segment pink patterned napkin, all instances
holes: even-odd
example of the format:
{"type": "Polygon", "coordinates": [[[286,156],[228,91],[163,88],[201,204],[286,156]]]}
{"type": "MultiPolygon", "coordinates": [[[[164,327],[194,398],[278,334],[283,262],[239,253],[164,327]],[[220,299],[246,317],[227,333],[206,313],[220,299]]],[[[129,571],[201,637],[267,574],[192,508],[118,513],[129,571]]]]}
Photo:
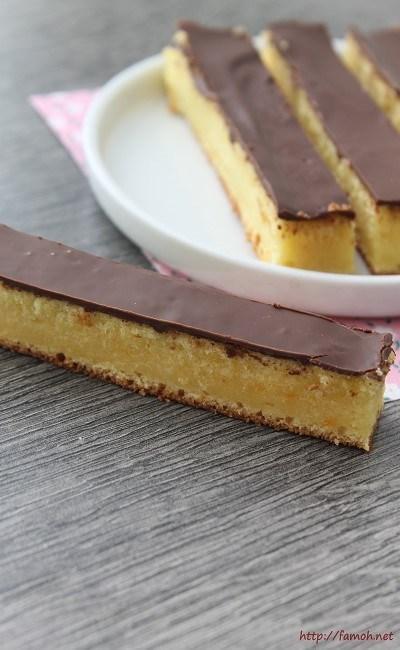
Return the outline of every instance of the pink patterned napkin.
{"type": "MultiPolygon", "coordinates": [[[[59,92],[43,95],[34,95],[30,97],[30,103],[58,138],[84,173],[86,173],[84,153],[82,145],[82,128],[85,114],[96,94],[97,89],[82,89],[68,92],[59,92]]],[[[397,357],[394,366],[387,377],[385,397],[388,400],[400,399],[400,318],[395,318],[363,321],[339,319],[347,324],[359,327],[364,327],[381,331],[392,331],[394,339],[394,345],[397,357]]],[[[174,275],[179,273],[145,253],[154,268],[163,275],[174,275]]]]}

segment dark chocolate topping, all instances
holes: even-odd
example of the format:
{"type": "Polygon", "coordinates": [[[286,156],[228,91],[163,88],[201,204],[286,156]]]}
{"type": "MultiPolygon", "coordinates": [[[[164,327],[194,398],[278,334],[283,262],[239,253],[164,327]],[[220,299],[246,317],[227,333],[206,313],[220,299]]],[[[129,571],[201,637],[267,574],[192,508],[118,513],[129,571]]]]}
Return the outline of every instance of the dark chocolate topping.
{"type": "Polygon", "coordinates": [[[400,27],[396,27],[367,33],[362,33],[357,29],[353,28],[351,32],[353,36],[366,56],[371,60],[380,75],[384,77],[389,84],[400,94],[400,27]]]}
{"type": "Polygon", "coordinates": [[[324,127],[342,156],[349,160],[352,166],[374,198],[380,204],[400,204],[400,137],[383,113],[362,89],[358,82],[342,63],[333,50],[328,32],[322,24],[304,24],[291,21],[273,24],[269,28],[273,41],[292,68],[298,82],[305,90],[315,109],[322,120],[324,127]]]}
{"type": "Polygon", "coordinates": [[[248,35],[237,31],[207,28],[185,21],[180,26],[187,35],[187,43],[183,48],[189,59],[198,90],[219,104],[229,126],[232,138],[240,142],[256,169],[260,180],[269,196],[275,201],[280,218],[302,220],[329,216],[334,203],[337,211],[344,216],[352,216],[347,199],[322,163],[293,117],[282,95],[262,63],[248,35]]]}
{"type": "Polygon", "coordinates": [[[15,286],[39,294],[76,303],[94,311],[106,312],[121,318],[151,325],[158,330],[177,330],[226,344],[230,348],[235,347],[298,360],[348,374],[363,374],[381,368],[385,374],[392,340],[391,335],[351,329],[326,318],[244,299],[186,280],[161,276],[156,273],[70,249],[61,244],[17,232],[3,225],[0,229],[0,279],[10,286],[15,286]]]}

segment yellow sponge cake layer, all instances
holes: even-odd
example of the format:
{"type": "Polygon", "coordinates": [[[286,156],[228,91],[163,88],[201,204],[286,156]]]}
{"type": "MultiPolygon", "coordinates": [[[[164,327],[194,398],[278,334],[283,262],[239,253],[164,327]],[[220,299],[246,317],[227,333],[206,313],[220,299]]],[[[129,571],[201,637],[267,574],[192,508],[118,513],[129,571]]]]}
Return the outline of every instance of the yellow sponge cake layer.
{"type": "Polygon", "coordinates": [[[382,30],[368,34],[362,34],[357,30],[351,30],[346,37],[345,46],[342,57],[344,62],[352,73],[356,76],[364,89],[389,118],[396,129],[400,132],[400,29],[394,29],[382,30]]]}
{"type": "Polygon", "coordinates": [[[384,379],[392,359],[391,336],[351,329],[325,318],[238,298],[213,289],[85,254],[45,240],[28,236],[0,226],[0,345],[65,367],[111,381],[129,389],[213,410],[235,417],[369,450],[377,419],[383,404],[384,379]]]}
{"type": "Polygon", "coordinates": [[[283,23],[271,26],[262,55],[265,63],[288,100],[295,114],[317,150],[342,187],[348,194],[356,214],[357,237],[359,249],[373,272],[382,274],[400,273],[400,188],[395,171],[400,168],[400,140],[397,134],[381,115],[379,110],[343,66],[332,50],[329,37],[321,25],[303,25],[295,23],[283,23]]]}
{"type": "MultiPolygon", "coordinates": [[[[186,23],[175,39],[175,44],[164,51],[164,80],[170,107],[187,119],[208,157],[218,173],[234,207],[241,219],[247,236],[260,259],[280,265],[332,272],[352,272],[354,268],[354,226],[346,199],[319,160],[291,115],[286,103],[266,73],[251,43],[246,35],[228,30],[210,30],[186,23]],[[208,57],[220,66],[221,77],[225,72],[224,57],[231,57],[225,66],[231,68],[236,64],[240,67],[245,56],[246,69],[238,72],[239,82],[230,74],[228,84],[234,85],[219,97],[211,80],[207,77],[208,67],[203,56],[201,63],[192,61],[192,50],[201,38],[205,44],[208,57]],[[241,73],[249,76],[246,85],[257,85],[259,124],[243,99],[239,81],[241,73]],[[229,116],[225,98],[231,96],[240,115],[229,116]],[[263,135],[255,137],[256,129],[260,129],[263,135]],[[238,124],[241,118],[246,125],[238,124]]],[[[255,103],[250,96],[249,102],[255,111],[255,103]]],[[[221,87],[226,82],[218,78],[221,87]]]]}

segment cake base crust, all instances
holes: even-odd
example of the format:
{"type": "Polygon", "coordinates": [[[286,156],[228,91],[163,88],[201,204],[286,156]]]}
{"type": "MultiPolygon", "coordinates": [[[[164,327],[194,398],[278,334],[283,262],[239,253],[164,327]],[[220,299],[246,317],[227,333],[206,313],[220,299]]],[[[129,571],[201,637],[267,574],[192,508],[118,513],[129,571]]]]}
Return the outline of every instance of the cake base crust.
{"type": "Polygon", "coordinates": [[[98,370],[78,362],[64,358],[60,354],[54,355],[48,355],[33,348],[0,340],[0,347],[28,356],[78,374],[83,374],[94,379],[115,384],[122,388],[144,396],[151,396],[156,397],[161,401],[172,401],[198,408],[260,426],[266,426],[272,429],[281,431],[285,430],[298,435],[320,439],[334,444],[355,447],[365,451],[371,451],[373,438],[379,418],[379,413],[375,425],[368,438],[362,442],[342,436],[338,437],[337,432],[319,432],[304,427],[292,426],[288,427],[287,423],[283,424],[260,413],[251,415],[246,413],[245,409],[233,408],[210,401],[203,401],[186,394],[182,389],[176,391],[169,389],[163,384],[154,384],[144,385],[132,379],[128,380],[122,378],[116,373],[98,370]]]}

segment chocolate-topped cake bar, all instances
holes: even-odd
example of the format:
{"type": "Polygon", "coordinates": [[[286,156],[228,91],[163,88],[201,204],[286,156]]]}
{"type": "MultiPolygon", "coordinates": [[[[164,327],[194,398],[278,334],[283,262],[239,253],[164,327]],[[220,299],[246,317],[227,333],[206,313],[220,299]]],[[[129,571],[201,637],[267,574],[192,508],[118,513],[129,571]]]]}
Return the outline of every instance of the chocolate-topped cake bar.
{"type": "Polygon", "coordinates": [[[400,132],[400,27],[364,33],[354,27],[348,32],[343,53],[343,59],[347,66],[356,76],[364,88],[392,122],[396,129],[400,132]]]}
{"type": "Polygon", "coordinates": [[[287,98],[300,122],[324,160],[350,198],[356,213],[358,245],[371,270],[376,273],[400,273],[400,137],[376,105],[364,91],[333,50],[330,37],[325,27],[319,24],[303,24],[292,21],[269,25],[262,54],[267,66],[287,98]]]}
{"type": "Polygon", "coordinates": [[[180,113],[187,119],[220,177],[234,207],[241,218],[245,231],[257,254],[262,260],[288,266],[332,272],[352,272],[354,261],[354,231],[353,214],[344,195],[318,157],[291,113],[286,101],[263,65],[248,35],[242,30],[212,29],[188,22],[183,22],[171,45],[164,52],[164,76],[166,90],[171,108],[180,113]]]}
{"type": "Polygon", "coordinates": [[[0,345],[53,363],[60,366],[108,380],[132,390],[213,410],[242,419],[369,450],[374,429],[383,404],[384,380],[393,358],[390,335],[351,329],[326,318],[239,298],[193,282],[161,276],[153,272],[90,255],[44,239],[23,234],[0,225],[0,345]]]}

